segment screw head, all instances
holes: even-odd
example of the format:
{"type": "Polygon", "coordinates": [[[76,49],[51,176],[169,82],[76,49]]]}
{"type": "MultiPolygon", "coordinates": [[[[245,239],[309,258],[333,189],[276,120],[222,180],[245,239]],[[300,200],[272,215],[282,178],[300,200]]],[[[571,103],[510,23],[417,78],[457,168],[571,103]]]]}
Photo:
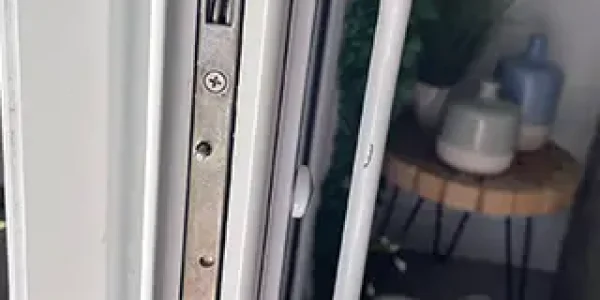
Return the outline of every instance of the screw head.
{"type": "Polygon", "coordinates": [[[209,92],[214,93],[221,93],[225,91],[227,87],[227,79],[225,75],[221,72],[216,70],[213,70],[206,73],[203,79],[204,86],[209,92]]]}

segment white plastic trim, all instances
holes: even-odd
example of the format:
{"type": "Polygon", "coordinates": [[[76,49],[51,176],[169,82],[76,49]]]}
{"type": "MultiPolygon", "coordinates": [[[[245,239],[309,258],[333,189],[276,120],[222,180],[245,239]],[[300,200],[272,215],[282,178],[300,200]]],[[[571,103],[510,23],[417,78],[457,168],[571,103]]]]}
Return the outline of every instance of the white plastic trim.
{"type": "Polygon", "coordinates": [[[0,85],[2,101],[2,127],[4,162],[4,178],[7,231],[7,243],[10,300],[29,300],[28,292],[26,226],[23,151],[22,117],[21,102],[21,76],[19,42],[18,13],[18,0],[5,0],[0,2],[0,32],[1,46],[0,51],[1,57],[0,64],[1,70],[0,85]]]}
{"type": "Polygon", "coordinates": [[[281,111],[278,140],[274,172],[271,205],[269,213],[269,224],[265,254],[265,265],[263,271],[263,284],[260,296],[267,300],[278,300],[283,290],[282,280],[285,276],[286,260],[286,251],[289,252],[289,228],[292,215],[294,196],[294,182],[298,165],[297,161],[300,145],[300,140],[303,117],[303,109],[307,93],[307,79],[310,60],[311,44],[316,8],[316,0],[293,1],[292,13],[290,24],[290,33],[281,111]]]}
{"type": "Polygon", "coordinates": [[[334,293],[334,300],[352,300],[359,299],[362,285],[363,275],[368,247],[377,190],[389,125],[390,115],[401,60],[403,45],[411,7],[411,0],[381,0],[378,20],[375,35],[365,95],[364,105],[356,152],[342,242],[334,293]]]}
{"type": "Polygon", "coordinates": [[[163,103],[161,162],[161,189],[158,213],[158,221],[160,225],[158,229],[155,277],[156,285],[154,299],[159,300],[180,299],[183,244],[185,224],[185,211],[187,194],[188,172],[188,158],[190,146],[189,132],[191,127],[192,105],[190,100],[193,94],[194,78],[194,67],[197,13],[199,2],[192,0],[168,1],[167,12],[166,45],[165,54],[164,97],[169,100],[163,103]]]}
{"type": "Polygon", "coordinates": [[[154,299],[154,271],[156,254],[157,212],[159,197],[159,177],[163,98],[163,80],[166,14],[166,0],[151,0],[150,21],[148,79],[148,107],[144,187],[144,209],[143,213],[141,271],[140,294],[140,299],[154,299]]]}
{"type": "MultiPolygon", "coordinates": [[[[337,91],[336,87],[337,73],[337,58],[340,52],[343,35],[344,19],[347,0],[332,0],[329,4],[329,10],[325,7],[321,8],[321,14],[328,13],[324,36],[325,36],[321,69],[318,80],[319,84],[316,102],[316,107],[311,146],[309,150],[309,165],[315,186],[314,190],[319,191],[327,170],[332,149],[332,142],[334,134],[336,118],[335,118],[337,91]]],[[[295,269],[290,300],[311,299],[313,291],[312,282],[312,262],[315,244],[314,233],[317,212],[321,201],[320,195],[317,191],[313,196],[300,226],[295,269]]]]}
{"type": "Polygon", "coordinates": [[[257,275],[261,270],[260,262],[263,256],[264,232],[266,224],[269,193],[269,185],[273,161],[274,143],[283,69],[283,53],[286,30],[281,27],[288,22],[289,0],[256,0],[251,2],[244,2],[244,15],[240,59],[240,66],[236,106],[238,113],[235,119],[235,137],[232,153],[230,188],[224,255],[222,269],[220,299],[235,300],[257,299],[258,289],[257,275]]]}

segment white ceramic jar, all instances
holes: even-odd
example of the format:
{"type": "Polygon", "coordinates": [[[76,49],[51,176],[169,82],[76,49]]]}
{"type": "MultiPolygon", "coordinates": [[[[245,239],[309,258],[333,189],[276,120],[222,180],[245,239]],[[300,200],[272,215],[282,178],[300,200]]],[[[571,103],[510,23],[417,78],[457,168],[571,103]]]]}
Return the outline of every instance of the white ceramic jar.
{"type": "Polygon", "coordinates": [[[481,175],[491,175],[498,174],[506,170],[510,165],[514,156],[519,130],[520,111],[518,105],[497,99],[498,84],[486,81],[482,83],[479,98],[453,103],[449,105],[442,130],[437,140],[436,149],[438,156],[447,164],[461,171],[481,175]]]}

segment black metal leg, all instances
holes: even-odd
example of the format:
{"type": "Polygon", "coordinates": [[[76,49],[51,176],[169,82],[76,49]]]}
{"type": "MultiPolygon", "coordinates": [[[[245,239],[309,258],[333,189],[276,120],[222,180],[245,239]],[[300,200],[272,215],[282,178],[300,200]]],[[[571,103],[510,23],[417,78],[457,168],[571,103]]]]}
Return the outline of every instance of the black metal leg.
{"type": "Polygon", "coordinates": [[[533,227],[533,222],[531,217],[526,217],[526,224],[524,236],[524,240],[522,258],[521,272],[520,276],[519,289],[519,300],[524,300],[526,297],[526,291],[528,275],[529,267],[529,262],[531,251],[532,243],[533,227]]]}
{"type": "MultiPolygon", "coordinates": [[[[411,228],[424,202],[424,198],[417,196],[417,201],[411,210],[404,224],[403,223],[400,239],[400,244],[402,245],[406,239],[411,228]]],[[[393,256],[395,256],[399,257],[401,249],[399,249],[393,253],[393,256]]]]}
{"type": "MultiPolygon", "coordinates": [[[[518,300],[524,300],[526,297],[526,292],[529,268],[529,262],[532,244],[533,226],[533,219],[530,217],[526,217],[526,225],[524,235],[522,258],[519,277],[518,288],[518,300]]],[[[511,217],[506,217],[505,222],[505,233],[506,241],[505,239],[506,251],[506,299],[510,300],[514,299],[513,290],[513,281],[512,250],[512,222],[511,217]]]]}
{"type": "Polygon", "coordinates": [[[452,255],[458,244],[463,233],[467,223],[470,218],[471,214],[470,212],[464,212],[462,215],[457,228],[452,235],[450,243],[447,249],[441,254],[441,239],[443,223],[443,205],[440,201],[436,205],[436,210],[435,227],[433,247],[433,255],[442,261],[448,260],[452,255]]]}
{"type": "Polygon", "coordinates": [[[390,198],[387,203],[382,203],[383,216],[381,221],[377,229],[375,237],[377,238],[384,236],[388,227],[395,210],[396,206],[397,199],[398,193],[398,188],[393,187],[391,193],[390,198]]]}
{"type": "Polygon", "coordinates": [[[451,239],[450,245],[449,246],[444,254],[443,253],[442,260],[445,260],[444,261],[451,257],[453,253],[456,248],[468,221],[470,219],[471,213],[469,212],[464,212],[459,222],[458,226],[451,239]]]}
{"type": "Polygon", "coordinates": [[[418,196],[417,202],[416,202],[408,216],[404,224],[403,224],[400,238],[400,242],[403,243],[407,237],[411,227],[415,220],[424,202],[424,200],[422,197],[418,196]]]}
{"type": "Polygon", "coordinates": [[[439,257],[439,251],[441,240],[441,236],[443,217],[443,204],[439,201],[436,205],[435,218],[435,222],[433,248],[432,252],[435,257],[439,257]]]}
{"type": "Polygon", "coordinates": [[[505,220],[505,244],[506,266],[505,264],[506,270],[506,286],[505,295],[507,300],[513,300],[513,290],[512,267],[512,221],[509,215],[505,220]]]}

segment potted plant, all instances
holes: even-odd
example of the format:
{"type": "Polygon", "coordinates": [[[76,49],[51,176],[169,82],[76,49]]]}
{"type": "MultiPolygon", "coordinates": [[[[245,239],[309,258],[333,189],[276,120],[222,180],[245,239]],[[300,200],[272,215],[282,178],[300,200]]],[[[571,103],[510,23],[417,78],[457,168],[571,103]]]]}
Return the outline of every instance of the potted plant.
{"type": "Polygon", "coordinates": [[[422,47],[418,60],[418,82],[414,89],[414,104],[417,116],[422,125],[427,128],[433,128],[437,127],[440,115],[450,88],[458,83],[465,75],[472,62],[478,57],[486,45],[497,24],[514,0],[433,0],[433,4],[436,11],[436,17],[424,20],[418,24],[422,47]]]}

